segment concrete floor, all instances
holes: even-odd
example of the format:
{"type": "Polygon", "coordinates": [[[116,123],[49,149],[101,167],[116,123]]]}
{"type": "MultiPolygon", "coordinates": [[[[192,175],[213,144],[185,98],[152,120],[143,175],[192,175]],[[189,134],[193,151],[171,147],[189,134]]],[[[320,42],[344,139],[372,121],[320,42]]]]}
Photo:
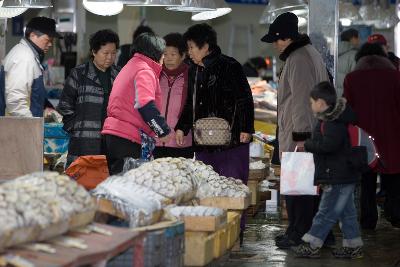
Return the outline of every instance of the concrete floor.
{"type": "MultiPolygon", "coordinates": [[[[257,267],[261,266],[276,267],[342,267],[346,266],[357,267],[400,267],[400,228],[394,228],[382,218],[377,228],[375,231],[365,231],[362,233],[364,244],[365,242],[363,259],[349,260],[339,260],[332,257],[330,249],[323,249],[321,259],[300,259],[294,257],[294,253],[289,250],[281,250],[276,247],[274,243],[274,236],[285,229],[285,223],[273,222],[258,219],[257,221],[250,222],[246,228],[244,245],[239,251],[233,251],[218,263],[211,264],[212,266],[237,267],[257,267]]],[[[336,242],[337,247],[341,245],[341,235],[339,230],[335,230],[336,242]]]]}

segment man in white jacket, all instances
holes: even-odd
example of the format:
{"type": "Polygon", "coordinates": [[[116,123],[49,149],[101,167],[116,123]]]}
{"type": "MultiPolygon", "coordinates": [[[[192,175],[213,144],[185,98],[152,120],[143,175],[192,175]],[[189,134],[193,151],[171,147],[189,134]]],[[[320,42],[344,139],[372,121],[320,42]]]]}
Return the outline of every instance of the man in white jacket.
{"type": "Polygon", "coordinates": [[[29,21],[26,26],[25,35],[18,44],[14,46],[4,59],[3,63],[5,74],[5,113],[10,116],[31,117],[42,117],[46,95],[43,79],[43,67],[41,63],[52,44],[54,37],[60,37],[56,31],[56,25],[55,20],[44,17],[35,17],[29,21]]]}

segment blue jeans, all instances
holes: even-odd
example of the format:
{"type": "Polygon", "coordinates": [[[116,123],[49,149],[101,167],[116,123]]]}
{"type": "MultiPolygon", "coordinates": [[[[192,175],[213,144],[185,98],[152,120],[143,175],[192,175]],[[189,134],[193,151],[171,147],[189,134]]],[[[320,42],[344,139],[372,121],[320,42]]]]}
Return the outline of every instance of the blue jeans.
{"type": "Polygon", "coordinates": [[[313,248],[322,247],[324,241],[332,227],[339,221],[341,229],[343,233],[343,247],[356,247],[364,245],[361,239],[358,220],[357,222],[357,213],[354,202],[354,196],[355,184],[339,184],[335,185],[327,185],[323,186],[323,192],[318,212],[314,218],[312,226],[308,233],[303,236],[302,240],[309,243],[313,248]]]}

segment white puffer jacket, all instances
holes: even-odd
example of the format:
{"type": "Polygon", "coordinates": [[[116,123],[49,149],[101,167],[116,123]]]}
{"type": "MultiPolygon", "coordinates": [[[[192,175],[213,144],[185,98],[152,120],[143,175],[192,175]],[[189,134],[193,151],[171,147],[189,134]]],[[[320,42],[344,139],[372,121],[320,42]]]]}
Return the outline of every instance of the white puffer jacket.
{"type": "Polygon", "coordinates": [[[44,101],[44,95],[45,93],[41,66],[33,49],[24,38],[17,45],[12,48],[3,61],[5,76],[5,89],[6,111],[7,115],[16,116],[28,117],[37,116],[42,116],[44,101]]]}

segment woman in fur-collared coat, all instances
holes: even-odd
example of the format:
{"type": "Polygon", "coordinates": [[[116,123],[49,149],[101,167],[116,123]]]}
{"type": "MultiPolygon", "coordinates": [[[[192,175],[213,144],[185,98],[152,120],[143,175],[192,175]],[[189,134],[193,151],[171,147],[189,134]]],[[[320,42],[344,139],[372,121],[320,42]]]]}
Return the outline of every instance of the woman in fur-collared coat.
{"type": "MultiPolygon", "coordinates": [[[[254,132],[254,109],[253,100],[249,84],[243,72],[242,65],[233,58],[222,54],[217,44],[217,38],[215,30],[207,24],[196,24],[189,28],[184,35],[188,45],[188,53],[191,60],[191,66],[189,70],[188,97],[182,114],[175,128],[176,132],[176,141],[178,145],[184,145],[184,136],[188,134],[196,120],[209,117],[218,117],[227,120],[231,126],[231,139],[229,146],[219,147],[202,146],[194,143],[195,155],[196,159],[212,166],[218,174],[242,180],[246,184],[248,179],[249,171],[249,143],[254,132]]],[[[244,215],[241,224],[241,229],[244,230],[244,215]]],[[[243,230],[240,235],[242,242],[243,230]]]]}

